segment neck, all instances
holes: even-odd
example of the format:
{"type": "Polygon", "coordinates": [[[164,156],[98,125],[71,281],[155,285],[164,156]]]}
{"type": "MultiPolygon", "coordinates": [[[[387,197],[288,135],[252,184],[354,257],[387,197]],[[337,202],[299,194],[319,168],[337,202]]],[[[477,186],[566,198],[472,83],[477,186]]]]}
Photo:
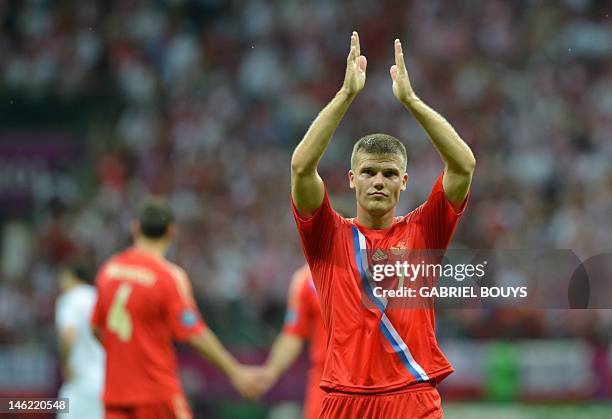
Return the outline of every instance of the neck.
{"type": "Polygon", "coordinates": [[[166,240],[154,240],[148,239],[144,237],[138,237],[134,243],[134,247],[140,250],[154,255],[160,258],[164,258],[168,246],[166,240]]]}
{"type": "Polygon", "coordinates": [[[376,229],[384,229],[390,227],[393,223],[395,212],[394,210],[391,210],[386,213],[382,215],[373,215],[365,210],[358,206],[357,211],[357,220],[359,225],[363,226],[367,228],[376,229]]]}

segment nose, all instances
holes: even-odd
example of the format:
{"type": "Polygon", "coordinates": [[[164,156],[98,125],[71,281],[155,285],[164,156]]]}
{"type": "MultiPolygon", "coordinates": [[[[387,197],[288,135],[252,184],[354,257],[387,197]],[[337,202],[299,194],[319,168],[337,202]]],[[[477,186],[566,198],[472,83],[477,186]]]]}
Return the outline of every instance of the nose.
{"type": "Polygon", "coordinates": [[[378,190],[382,190],[384,187],[384,177],[382,173],[377,173],[373,180],[373,186],[378,190]]]}

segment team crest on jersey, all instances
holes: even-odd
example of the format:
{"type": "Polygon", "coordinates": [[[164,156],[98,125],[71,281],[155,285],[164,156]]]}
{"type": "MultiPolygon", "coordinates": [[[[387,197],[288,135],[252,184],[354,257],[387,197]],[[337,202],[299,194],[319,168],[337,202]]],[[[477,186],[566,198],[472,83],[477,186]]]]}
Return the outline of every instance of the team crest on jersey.
{"type": "Polygon", "coordinates": [[[195,326],[197,322],[197,318],[193,310],[187,309],[185,309],[181,314],[181,322],[183,326],[188,328],[191,327],[195,326]]]}
{"type": "Polygon", "coordinates": [[[392,253],[396,256],[400,256],[404,255],[407,251],[408,249],[408,245],[406,241],[401,241],[396,244],[396,245],[391,247],[390,249],[392,253]]]}
{"type": "Polygon", "coordinates": [[[387,254],[382,250],[380,249],[376,249],[372,255],[372,260],[375,262],[379,262],[388,258],[387,254]]]}
{"type": "Polygon", "coordinates": [[[292,326],[296,324],[297,318],[297,314],[295,311],[291,310],[287,310],[284,321],[286,325],[292,326]]]}

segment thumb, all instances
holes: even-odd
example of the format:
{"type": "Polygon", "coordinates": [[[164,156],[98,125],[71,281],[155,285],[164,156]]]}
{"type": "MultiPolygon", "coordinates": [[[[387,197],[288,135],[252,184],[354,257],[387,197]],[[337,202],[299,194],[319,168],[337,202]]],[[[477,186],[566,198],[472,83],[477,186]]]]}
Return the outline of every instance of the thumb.
{"type": "Polygon", "coordinates": [[[359,68],[363,71],[365,71],[367,66],[367,60],[365,56],[362,55],[358,57],[358,64],[359,68]]]}
{"type": "Polygon", "coordinates": [[[390,68],[390,75],[393,81],[395,81],[397,76],[397,65],[392,65],[390,68]]]}

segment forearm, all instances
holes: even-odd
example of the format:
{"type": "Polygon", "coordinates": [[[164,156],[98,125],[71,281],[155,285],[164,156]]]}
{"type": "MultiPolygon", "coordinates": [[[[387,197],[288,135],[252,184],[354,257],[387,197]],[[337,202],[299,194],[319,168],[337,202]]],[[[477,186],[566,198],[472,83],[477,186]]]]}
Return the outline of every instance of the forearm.
{"type": "Polygon", "coordinates": [[[293,175],[299,175],[315,172],[318,164],[339,124],[356,95],[348,93],[342,88],[322,111],[318,115],[293,153],[291,165],[293,175]]]}
{"type": "Polygon", "coordinates": [[[213,332],[209,328],[203,332],[193,337],[189,341],[190,345],[197,350],[199,354],[227,376],[231,377],[234,373],[238,364],[232,355],[226,350],[213,332]]]}
{"type": "Polygon", "coordinates": [[[302,339],[296,336],[284,333],[282,333],[275,341],[265,365],[273,374],[276,379],[286,371],[293,363],[297,358],[303,349],[304,343],[302,339]]]}
{"type": "Polygon", "coordinates": [[[322,204],[324,196],[324,184],[317,171],[317,166],[341,120],[356,96],[363,88],[365,83],[367,62],[365,56],[361,56],[359,38],[357,32],[353,32],[351,36],[351,47],[347,60],[345,75],[342,87],[336,95],[320,113],[313,122],[302,140],[295,149],[291,162],[291,190],[293,202],[300,216],[309,216],[322,204]]]}
{"type": "Polygon", "coordinates": [[[446,169],[455,173],[470,174],[473,172],[475,164],[475,158],[470,148],[460,137],[448,121],[418,98],[414,97],[404,102],[404,105],[421,125],[427,133],[429,137],[445,164],[446,169]]]}

